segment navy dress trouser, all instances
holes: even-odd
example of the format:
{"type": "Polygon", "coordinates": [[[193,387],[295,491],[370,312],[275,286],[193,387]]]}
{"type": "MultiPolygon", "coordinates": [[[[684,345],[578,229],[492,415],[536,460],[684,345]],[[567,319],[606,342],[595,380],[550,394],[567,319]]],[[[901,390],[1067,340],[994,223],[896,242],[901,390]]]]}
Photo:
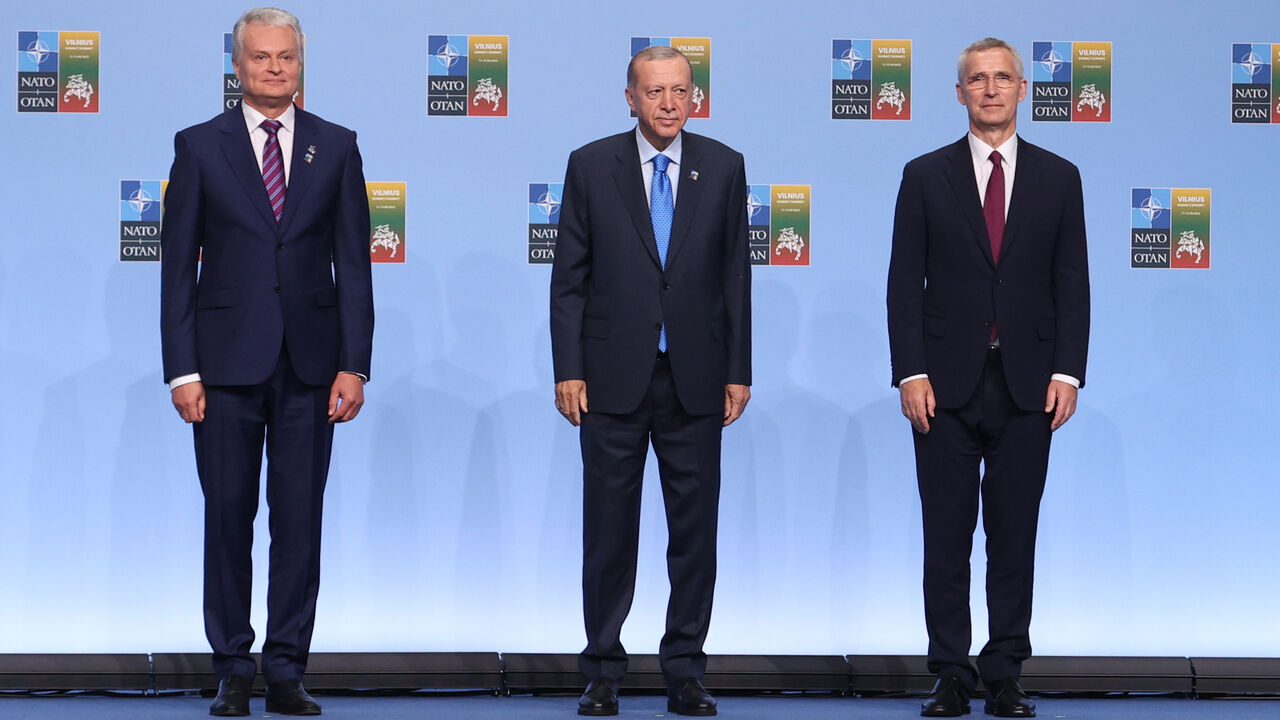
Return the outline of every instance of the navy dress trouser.
{"type": "Polygon", "coordinates": [[[285,348],[269,380],[252,386],[206,386],[205,422],[193,424],[198,472],[205,500],[204,614],[206,634],[213,650],[214,671],[219,679],[234,675],[254,678],[257,669],[249,653],[255,637],[250,621],[253,526],[258,507],[260,474],[265,442],[270,536],[266,637],[262,651],[262,672],[267,683],[301,679],[306,668],[315,616],[319,581],[322,506],[334,431],[326,416],[330,387],[306,385],[296,376],[285,348]]]}
{"type": "Polygon", "coordinates": [[[584,615],[588,644],[579,657],[580,669],[589,680],[605,677],[619,682],[628,668],[628,656],[620,640],[621,629],[633,601],[636,573],[643,472],[650,441],[657,457],[668,528],[667,569],[671,588],[664,635],[659,646],[659,658],[665,681],[675,688],[684,677],[703,678],[706,664],[703,646],[709,627],[716,573],[716,545],[720,483],[722,415],[695,416],[685,412],[679,401],[668,360],[662,356],[656,361],[649,388],[639,408],[628,414],[585,413],[580,435],[584,466],[583,581],[584,615]]]}

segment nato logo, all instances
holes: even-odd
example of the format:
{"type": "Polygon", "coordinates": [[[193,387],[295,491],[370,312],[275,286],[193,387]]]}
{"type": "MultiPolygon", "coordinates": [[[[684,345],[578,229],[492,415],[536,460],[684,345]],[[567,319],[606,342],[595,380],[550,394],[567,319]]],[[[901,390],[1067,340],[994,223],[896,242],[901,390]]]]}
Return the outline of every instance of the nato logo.
{"type": "Polygon", "coordinates": [[[1131,268],[1148,267],[1166,268],[1170,266],[1171,229],[1173,210],[1171,188],[1132,188],[1131,193],[1131,268]]]}
{"type": "Polygon", "coordinates": [[[468,73],[468,56],[469,36],[429,35],[428,40],[428,76],[441,76],[466,78],[468,73]]]}
{"type": "Polygon", "coordinates": [[[772,185],[748,185],[747,189],[748,251],[752,265],[770,265],[770,257],[771,207],[772,185]]]}
{"type": "Polygon", "coordinates": [[[528,204],[528,264],[551,264],[554,260],[563,191],[563,184],[553,183],[529,183],[528,204]]]}
{"type": "Polygon", "coordinates": [[[1273,105],[1276,101],[1273,90],[1273,70],[1271,62],[1273,50],[1272,43],[1232,43],[1232,96],[1231,123],[1265,124],[1277,121],[1280,117],[1280,111],[1273,112],[1273,105]]]}
{"type": "Polygon", "coordinates": [[[832,85],[831,89],[832,119],[869,119],[871,115],[872,63],[872,41],[868,39],[832,39],[832,85]]]}
{"type": "Polygon", "coordinates": [[[428,35],[428,115],[467,116],[468,86],[468,61],[469,35],[428,35]]]}
{"type": "Polygon", "coordinates": [[[18,95],[17,100],[19,112],[57,112],[59,92],[59,32],[19,31],[17,43],[18,77],[18,95]]]}
{"type": "Polygon", "coordinates": [[[1072,74],[1073,42],[1034,42],[1032,53],[1032,112],[1034,120],[1068,122],[1072,119],[1072,74]]]}
{"type": "Polygon", "coordinates": [[[160,238],[164,182],[159,180],[121,180],[120,185],[120,261],[158,261],[160,257],[160,238]]]}

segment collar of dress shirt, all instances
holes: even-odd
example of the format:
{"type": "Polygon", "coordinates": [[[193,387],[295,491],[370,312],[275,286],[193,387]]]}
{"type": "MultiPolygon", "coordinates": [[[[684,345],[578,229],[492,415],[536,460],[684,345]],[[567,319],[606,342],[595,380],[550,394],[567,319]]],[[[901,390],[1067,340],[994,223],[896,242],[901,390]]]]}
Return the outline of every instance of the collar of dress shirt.
{"type": "MultiPolygon", "coordinates": [[[[677,166],[681,164],[683,132],[679,133],[671,144],[663,151],[657,150],[644,136],[637,124],[635,132],[640,160],[642,166],[650,161],[658,154],[664,154],[670,159],[671,163],[677,166]]],[[[669,169],[668,174],[673,175],[669,169]]]]}
{"type": "Polygon", "coordinates": [[[990,166],[990,152],[999,151],[1003,159],[1003,163],[1008,167],[1010,173],[1015,169],[1017,152],[1017,137],[1016,133],[998,147],[994,148],[978,137],[970,131],[967,136],[969,146],[975,168],[990,166]]]}
{"type": "MultiPolygon", "coordinates": [[[[261,112],[246,103],[242,102],[239,104],[242,108],[247,128],[250,133],[259,128],[262,122],[268,118],[261,112]]],[[[293,128],[295,116],[295,106],[291,103],[288,107],[280,116],[274,119],[280,122],[284,131],[291,133],[293,128]]]]}

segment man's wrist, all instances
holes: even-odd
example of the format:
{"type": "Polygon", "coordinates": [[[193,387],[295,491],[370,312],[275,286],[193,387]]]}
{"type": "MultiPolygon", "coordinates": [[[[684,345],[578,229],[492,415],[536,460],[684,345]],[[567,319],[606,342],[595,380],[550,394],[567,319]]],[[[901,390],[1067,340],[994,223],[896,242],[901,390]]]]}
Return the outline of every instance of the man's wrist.
{"type": "Polygon", "coordinates": [[[202,381],[198,372],[190,374],[177,377],[168,382],[168,386],[171,392],[184,385],[202,381]]]}
{"type": "Polygon", "coordinates": [[[1081,384],[1078,379],[1070,375],[1059,373],[1055,373],[1051,375],[1051,381],[1058,381],[1066,383],[1078,389],[1081,384]]]}

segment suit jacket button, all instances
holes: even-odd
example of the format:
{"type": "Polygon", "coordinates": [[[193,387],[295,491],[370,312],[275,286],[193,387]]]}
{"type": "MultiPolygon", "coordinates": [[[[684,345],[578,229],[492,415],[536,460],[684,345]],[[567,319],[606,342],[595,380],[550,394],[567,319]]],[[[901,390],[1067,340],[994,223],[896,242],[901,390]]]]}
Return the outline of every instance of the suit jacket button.
{"type": "Polygon", "coordinates": [[[275,286],[274,289],[275,292],[278,293],[280,292],[280,286],[275,286]]]}
{"type": "Polygon", "coordinates": [[[984,322],[984,326],[989,328],[990,327],[992,326],[992,322],[988,320],[984,322]]]}
{"type": "Polygon", "coordinates": [[[282,242],[277,245],[278,249],[283,249],[285,248],[285,244],[282,242]]]}
{"type": "Polygon", "coordinates": [[[671,287],[669,283],[664,283],[663,288],[665,290],[670,290],[671,287]]]}
{"type": "Polygon", "coordinates": [[[655,323],[654,325],[654,329],[657,330],[661,330],[663,324],[659,323],[655,323]]]}

